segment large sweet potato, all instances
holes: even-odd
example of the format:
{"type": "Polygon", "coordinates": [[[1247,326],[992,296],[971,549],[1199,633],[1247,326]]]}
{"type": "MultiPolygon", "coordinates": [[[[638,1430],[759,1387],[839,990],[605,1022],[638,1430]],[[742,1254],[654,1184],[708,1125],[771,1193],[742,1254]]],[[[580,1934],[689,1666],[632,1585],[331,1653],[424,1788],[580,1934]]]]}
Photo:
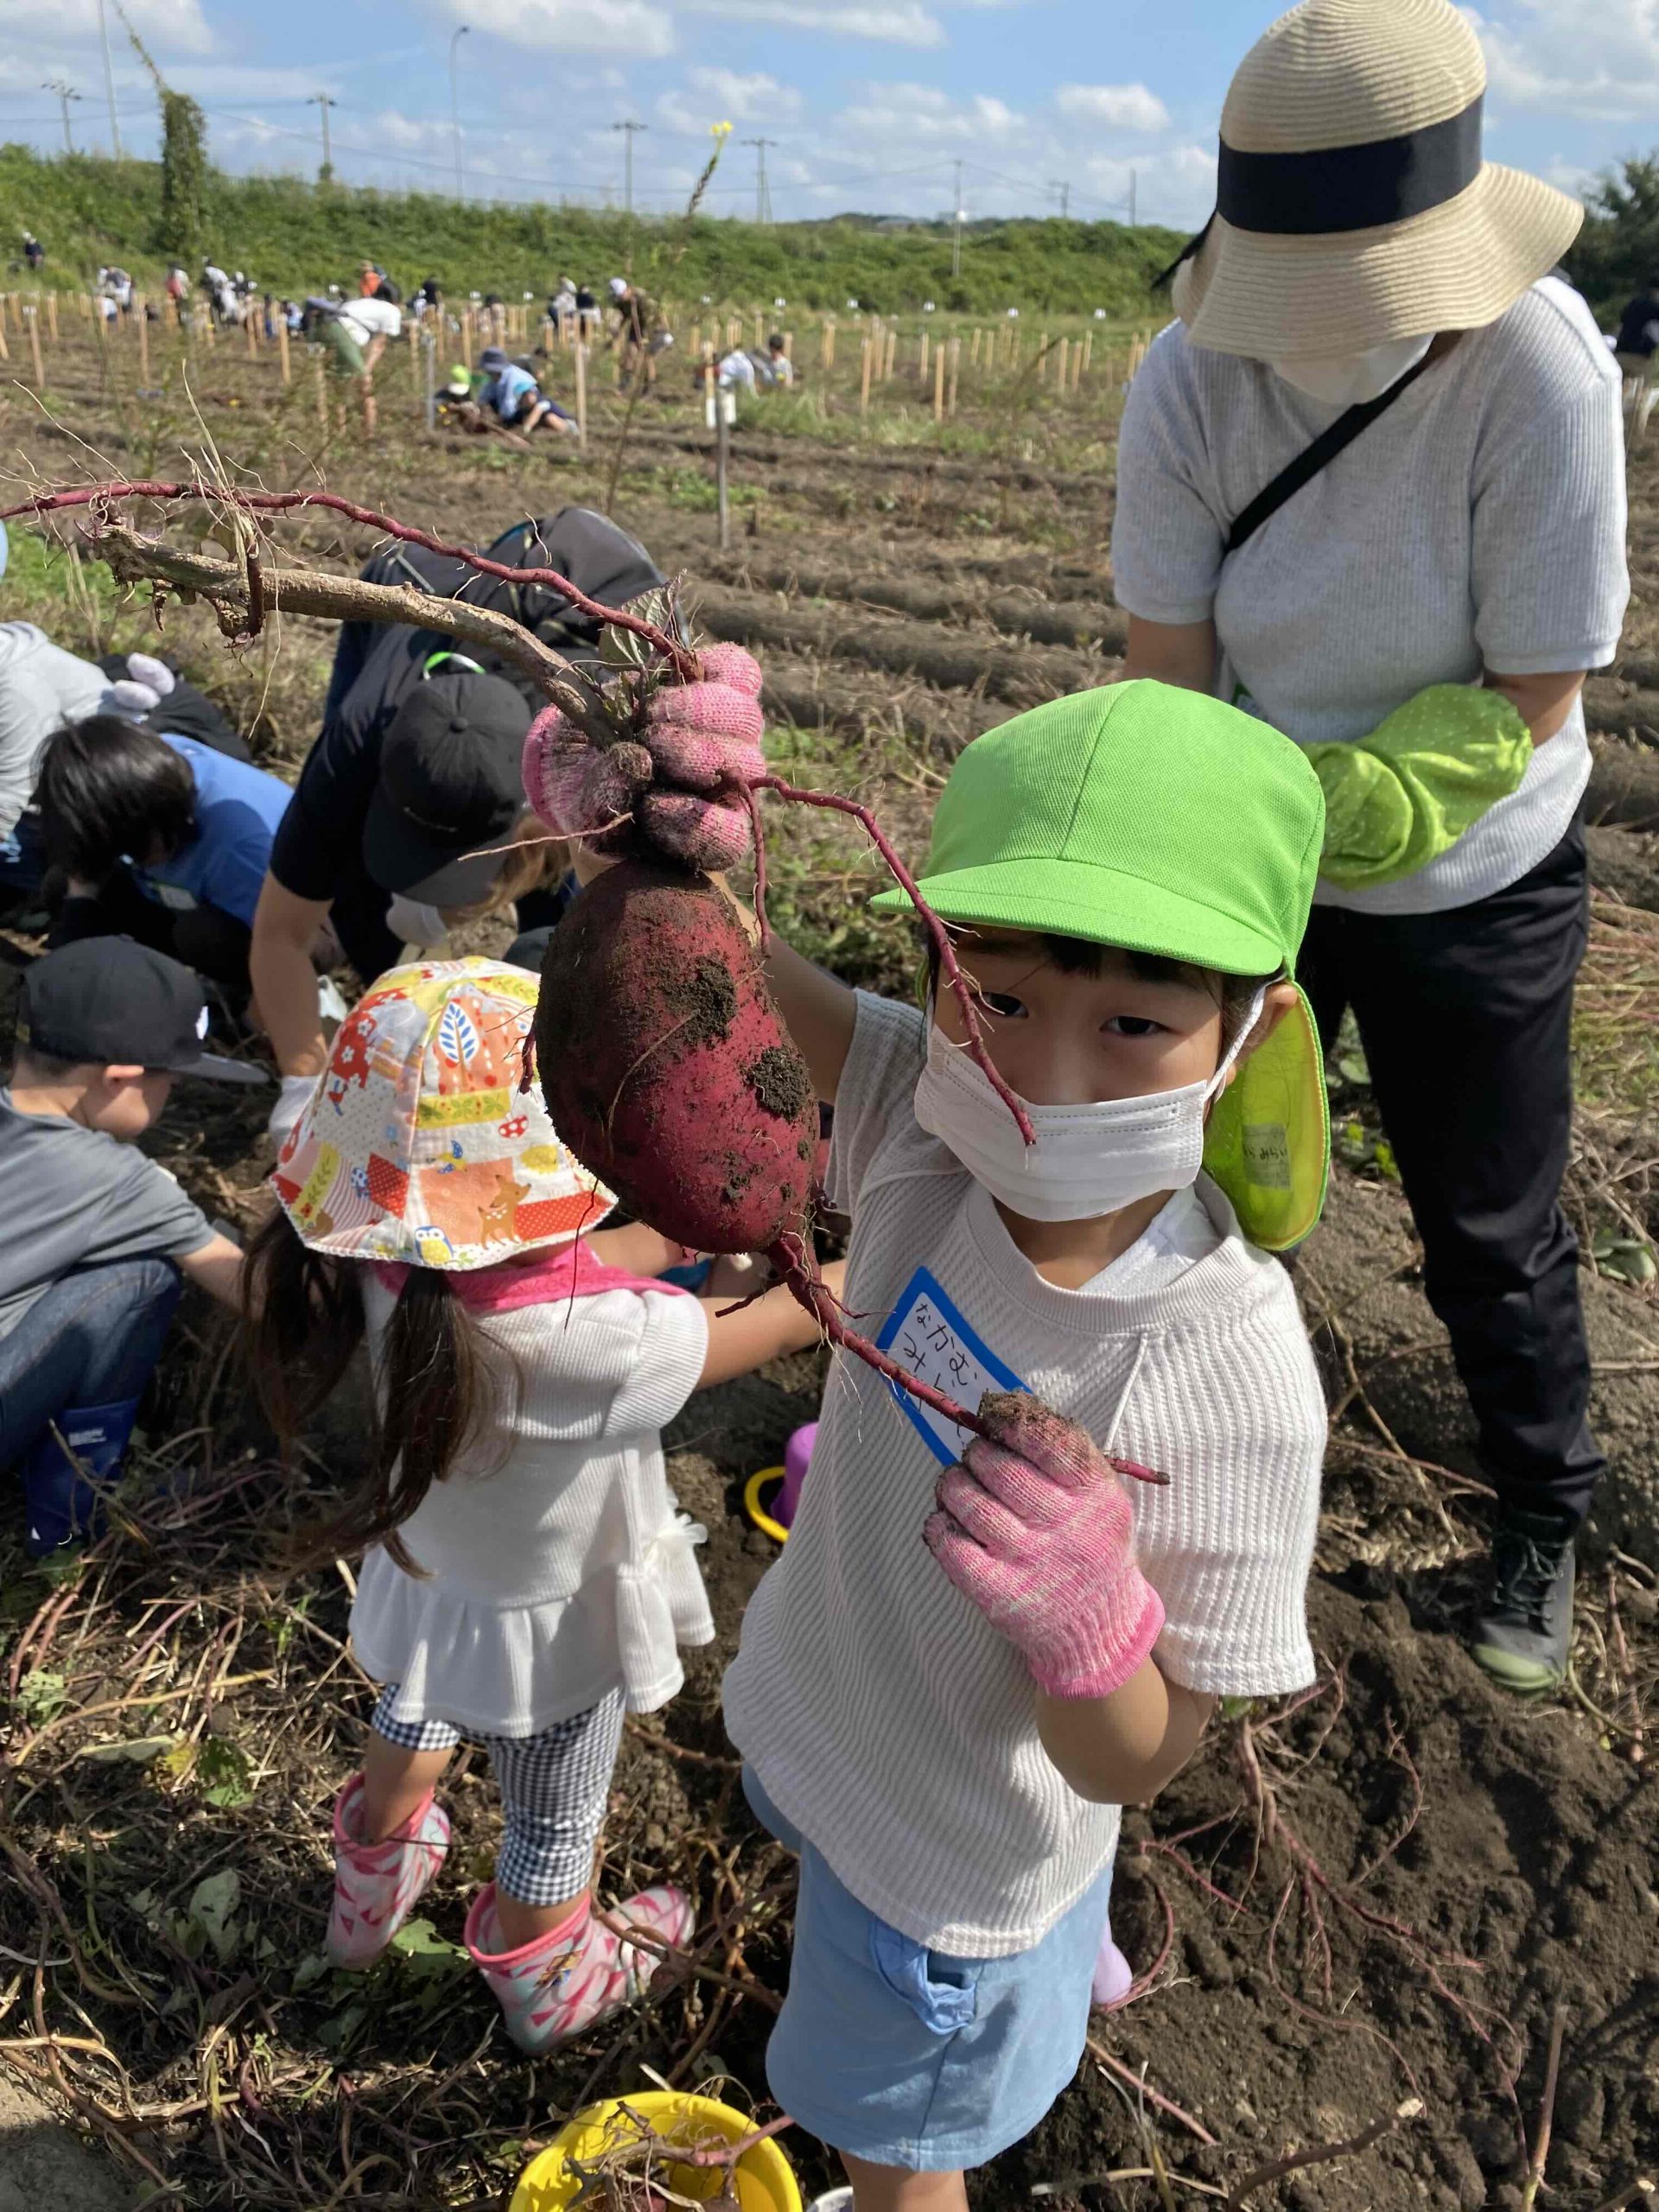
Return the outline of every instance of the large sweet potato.
{"type": "Polygon", "coordinates": [[[766,990],[758,956],[725,897],[705,878],[648,861],[623,861],[584,890],[552,937],[543,964],[536,1030],[537,1068],[550,1115],[565,1143],[643,1221],[696,1250],[754,1252],[805,1230],[817,1128],[815,1097],[806,1066],[785,1035],[766,990]]]}

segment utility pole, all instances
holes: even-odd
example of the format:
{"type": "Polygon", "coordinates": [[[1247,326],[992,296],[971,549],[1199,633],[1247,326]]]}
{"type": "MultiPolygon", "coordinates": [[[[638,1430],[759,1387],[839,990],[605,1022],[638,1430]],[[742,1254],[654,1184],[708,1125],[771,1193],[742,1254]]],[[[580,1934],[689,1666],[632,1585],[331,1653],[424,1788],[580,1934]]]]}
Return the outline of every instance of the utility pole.
{"type": "Polygon", "coordinates": [[[105,0],[97,0],[97,14],[105,68],[113,156],[118,160],[124,158],[118,124],[115,84],[106,22],[105,0]]]}
{"type": "Polygon", "coordinates": [[[60,101],[66,152],[72,155],[74,151],[72,135],[69,105],[70,100],[78,100],[81,96],[65,80],[60,79],[47,81],[41,87],[54,93],[60,101]]]}
{"type": "Polygon", "coordinates": [[[755,219],[758,226],[770,224],[772,215],[766,167],[766,149],[776,146],[779,143],[764,136],[741,141],[744,145],[754,147],[757,152],[756,208],[755,219]]]}
{"type": "Polygon", "coordinates": [[[625,210],[631,224],[633,212],[633,162],[634,140],[636,134],[650,127],[643,124],[632,119],[615,122],[611,127],[613,130],[626,133],[625,182],[625,210]]]}
{"type": "Polygon", "coordinates": [[[1061,219],[1065,220],[1069,215],[1069,181],[1050,181],[1049,191],[1058,198],[1061,219]]]}
{"type": "Polygon", "coordinates": [[[954,163],[955,180],[951,273],[954,279],[961,274],[963,213],[962,193],[963,162],[958,158],[954,163]]]}
{"type": "Polygon", "coordinates": [[[308,103],[319,105],[321,124],[322,164],[320,179],[323,181],[332,181],[333,176],[330,142],[329,110],[335,102],[331,95],[321,94],[309,97],[308,103]]]}
{"type": "Polygon", "coordinates": [[[449,48],[448,67],[451,98],[452,125],[456,196],[458,200],[464,199],[461,130],[459,119],[456,61],[458,43],[461,37],[468,35],[470,27],[463,22],[452,34],[449,48]]]}

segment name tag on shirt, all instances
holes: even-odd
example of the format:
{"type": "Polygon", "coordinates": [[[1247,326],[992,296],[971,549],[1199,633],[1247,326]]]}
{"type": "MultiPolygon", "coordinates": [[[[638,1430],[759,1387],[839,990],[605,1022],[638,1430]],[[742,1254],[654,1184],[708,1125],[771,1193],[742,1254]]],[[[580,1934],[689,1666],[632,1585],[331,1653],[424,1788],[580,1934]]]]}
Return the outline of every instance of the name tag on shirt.
{"type": "MultiPolygon", "coordinates": [[[[972,1409],[986,1389],[1025,1390],[1028,1386],[982,1342],[925,1268],[916,1268],[877,1338],[877,1345],[913,1376],[972,1409]]],[[[888,1384],[899,1408],[942,1465],[958,1460],[972,1433],[917,1401],[896,1384],[888,1384]]]]}

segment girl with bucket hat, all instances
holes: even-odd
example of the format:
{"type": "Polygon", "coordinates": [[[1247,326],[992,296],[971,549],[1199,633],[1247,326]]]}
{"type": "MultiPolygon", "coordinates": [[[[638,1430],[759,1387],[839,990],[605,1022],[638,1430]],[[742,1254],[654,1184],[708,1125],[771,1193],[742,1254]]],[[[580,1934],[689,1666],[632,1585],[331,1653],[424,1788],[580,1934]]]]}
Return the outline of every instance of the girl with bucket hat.
{"type": "Polygon", "coordinates": [[[1326,838],[1301,974],[1326,1041],[1351,1007],[1424,1249],[1427,1295],[1445,1325],[1478,1421],[1479,1458],[1497,1493],[1491,1593],[1473,1636],[1475,1656],[1496,1679],[1528,1692],[1560,1680],[1570,1645],[1573,1538],[1605,1465],[1587,1425],[1589,1374],[1573,1236],[1558,1200],[1570,1140],[1570,1005],[1587,929],[1586,864],[1578,810],[1591,765],[1580,695],[1585,672],[1613,658],[1627,596],[1619,378],[1584,302],[1552,270],[1580,227],[1581,208],[1541,181],[1482,160],[1483,54],[1472,29],[1447,0],[1305,0],[1268,29],[1239,67],[1224,105],[1215,213],[1172,273],[1177,321],[1157,338],[1125,405],[1113,547],[1116,594],[1130,618],[1125,676],[1150,676],[1236,701],[1302,745],[1326,793],[1326,838]]]}
{"type": "Polygon", "coordinates": [[[472,1902],[464,1939],[521,2050],[543,2051],[641,1993],[670,1947],[690,1936],[694,1908],[680,1891],[652,1887],[602,1917],[593,1904],[594,1860],[626,1710],[654,1710],[680,1688],[679,1645],[708,1643],[714,1632],[686,1522],[667,1487],[659,1433],[695,1390],[815,1340],[814,1325],[780,1288],[740,1311],[678,1293],[643,1273],[688,1256],[640,1227],[592,1236],[615,1202],[563,1149],[525,1070],[537,979],[505,963],[473,959],[401,967],[382,976],[346,1020],[271,1179],[280,1205],[251,1252],[247,1331],[255,1377],[278,1432],[288,1438],[333,1389],[365,1334],[375,1370],[379,1418],[344,1504],[308,1548],[324,1560],[366,1545],[350,1623],[358,1660],[382,1683],[362,1769],[342,1789],[334,1809],[335,1885],[327,1948],[336,1966],[363,1968],[382,1954],[443,1864],[450,1829],[433,1792],[462,1735],[486,1747],[507,1815],[494,1878],[472,1902]]]}

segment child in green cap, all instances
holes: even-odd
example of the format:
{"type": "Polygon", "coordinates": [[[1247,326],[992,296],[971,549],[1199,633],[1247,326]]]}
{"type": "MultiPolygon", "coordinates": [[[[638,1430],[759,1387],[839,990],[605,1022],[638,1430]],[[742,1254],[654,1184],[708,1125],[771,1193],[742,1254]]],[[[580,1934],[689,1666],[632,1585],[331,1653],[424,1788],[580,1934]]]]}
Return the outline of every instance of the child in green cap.
{"type": "Polygon", "coordinates": [[[835,1359],[811,1465],[786,1550],[751,1603],[723,1698],[755,1812],[802,1859],[790,1990],[768,2051],[771,2088],[799,2123],[842,2153],[858,2212],[958,2212],[964,2174],[1028,2133],[1075,2075],[1092,2002],[1123,1995],[1130,1974],[1111,1943],[1107,1910],[1122,1806],[1153,1797],[1192,1755],[1219,1697],[1285,1694],[1314,1680],[1304,1612],[1326,1422],[1319,1382],[1287,1273],[1266,1255],[1306,1235],[1323,1198],[1328,1144],[1319,1044],[1293,972],[1319,861],[1325,812],[1317,775],[1290,741],[1221,702],[1143,681],[1055,701],[982,736],[961,755],[939,803],[922,892],[950,927],[997,1071],[1027,1106],[1033,1144],[963,1046],[963,1018],[930,954],[926,1011],[855,992],[776,944],[768,977],[835,1122],[828,1187],[853,1221],[845,1302],[899,1363],[971,1405],[987,1390],[1035,1395],[1003,1404],[988,1445],[900,1396],[856,1360],[835,1359]],[[1166,1478],[1122,1481],[1104,1453],[1166,1478]]]}

